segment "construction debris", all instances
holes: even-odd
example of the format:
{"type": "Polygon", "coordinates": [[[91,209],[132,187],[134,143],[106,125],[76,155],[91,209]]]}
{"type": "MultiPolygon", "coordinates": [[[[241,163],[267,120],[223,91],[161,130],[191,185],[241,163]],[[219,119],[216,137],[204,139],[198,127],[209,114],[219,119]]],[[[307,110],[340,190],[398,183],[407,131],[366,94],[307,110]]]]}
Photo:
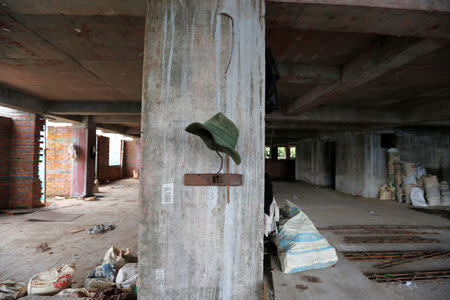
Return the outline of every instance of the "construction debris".
{"type": "Polygon", "coordinates": [[[450,254],[450,250],[446,250],[446,251],[435,252],[433,253],[421,255],[413,257],[407,258],[402,259],[391,262],[386,263],[376,266],[379,269],[383,269],[388,268],[394,266],[411,263],[414,262],[421,260],[429,259],[431,258],[446,257],[450,254]]]}
{"type": "MultiPolygon", "coordinates": [[[[342,253],[346,258],[352,261],[397,261],[410,258],[418,257],[431,254],[440,253],[440,251],[372,251],[368,252],[356,251],[347,251],[342,253]]],[[[450,256],[450,254],[444,255],[441,256],[444,258],[450,256]]]]}
{"type": "Polygon", "coordinates": [[[439,240],[427,238],[424,238],[416,236],[344,236],[344,242],[349,244],[372,243],[439,243],[439,240]]]}
{"type": "Polygon", "coordinates": [[[374,280],[378,282],[400,282],[405,283],[409,281],[411,282],[415,281],[424,280],[447,279],[450,278],[450,270],[443,270],[439,271],[425,271],[409,272],[399,273],[377,274],[365,274],[370,280],[374,280]]]}

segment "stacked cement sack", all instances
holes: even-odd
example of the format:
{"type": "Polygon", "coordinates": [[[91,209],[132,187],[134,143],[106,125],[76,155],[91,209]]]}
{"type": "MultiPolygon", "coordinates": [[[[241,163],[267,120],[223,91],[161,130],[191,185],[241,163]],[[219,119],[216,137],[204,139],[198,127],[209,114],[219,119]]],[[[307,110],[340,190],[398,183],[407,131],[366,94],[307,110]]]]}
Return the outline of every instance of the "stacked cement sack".
{"type": "Polygon", "coordinates": [[[433,175],[425,175],[423,179],[425,190],[426,198],[430,206],[437,206],[441,204],[441,199],[439,187],[439,183],[437,177],[433,175]]]}
{"type": "Polygon", "coordinates": [[[388,157],[387,170],[388,168],[387,184],[382,185],[380,188],[379,200],[390,200],[394,197],[397,201],[416,206],[428,206],[450,205],[450,190],[447,182],[443,181],[439,184],[438,178],[433,175],[427,175],[425,168],[422,166],[417,166],[412,162],[402,162],[400,158],[400,152],[395,148],[388,149],[388,157]]]}
{"type": "Polygon", "coordinates": [[[440,184],[440,190],[442,202],[443,205],[450,205],[450,191],[449,186],[447,181],[441,181],[440,184]]]}
{"type": "Polygon", "coordinates": [[[411,188],[416,187],[417,187],[417,182],[416,178],[417,174],[416,170],[415,165],[414,163],[404,163],[402,166],[403,173],[402,182],[403,189],[405,196],[405,203],[407,204],[411,204],[411,199],[410,197],[411,193],[411,188]]]}
{"type": "MultiPolygon", "coordinates": [[[[396,196],[397,197],[398,190],[401,190],[401,181],[399,182],[396,177],[396,171],[400,166],[400,154],[397,148],[392,148],[388,150],[388,184],[391,194],[396,196]]],[[[385,190],[383,194],[383,195],[387,195],[387,191],[385,190]]],[[[385,200],[389,200],[387,199],[382,199],[385,200]]],[[[401,200],[401,195],[400,198],[401,200]]],[[[389,199],[390,200],[393,198],[389,199]]]]}

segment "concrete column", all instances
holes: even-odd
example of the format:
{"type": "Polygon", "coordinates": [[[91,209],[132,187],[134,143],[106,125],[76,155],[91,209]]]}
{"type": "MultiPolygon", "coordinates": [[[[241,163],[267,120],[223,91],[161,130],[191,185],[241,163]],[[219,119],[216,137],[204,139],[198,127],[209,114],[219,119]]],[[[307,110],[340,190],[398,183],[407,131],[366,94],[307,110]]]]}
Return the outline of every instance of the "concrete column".
{"type": "Polygon", "coordinates": [[[92,121],[92,117],[85,117],[82,125],[74,125],[73,130],[73,144],[77,151],[77,157],[73,161],[72,168],[71,196],[88,196],[93,195],[95,175],[95,154],[93,150],[96,145],[96,125],[92,121]]]}
{"type": "Polygon", "coordinates": [[[139,282],[139,299],[260,299],[262,289],[263,251],[264,113],[265,44],[264,39],[264,0],[251,1],[229,0],[217,1],[203,0],[189,1],[149,0],[146,27],[142,116],[142,163],[140,185],[139,282]],[[218,171],[220,161],[215,153],[207,148],[199,138],[184,131],[185,126],[194,121],[205,121],[218,112],[223,112],[236,124],[240,131],[237,149],[243,158],[239,167],[230,160],[230,172],[243,174],[243,186],[230,188],[230,204],[226,203],[226,187],[188,187],[183,185],[184,173],[204,173],[218,171]]]}

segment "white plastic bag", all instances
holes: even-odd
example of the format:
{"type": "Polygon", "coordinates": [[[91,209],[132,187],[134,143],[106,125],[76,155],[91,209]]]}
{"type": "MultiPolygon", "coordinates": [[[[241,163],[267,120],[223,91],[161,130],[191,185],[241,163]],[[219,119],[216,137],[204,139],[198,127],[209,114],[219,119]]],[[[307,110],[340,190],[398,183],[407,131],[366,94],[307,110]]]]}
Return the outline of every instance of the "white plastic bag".
{"type": "Polygon", "coordinates": [[[425,200],[424,195],[424,191],[420,188],[416,187],[412,187],[410,192],[410,196],[411,200],[413,206],[419,206],[424,207],[428,206],[428,205],[425,200]]]}
{"type": "Polygon", "coordinates": [[[124,266],[127,262],[127,258],[132,256],[131,255],[130,251],[127,247],[127,249],[120,249],[116,247],[112,246],[107,252],[104,257],[102,264],[112,264],[116,269],[117,270],[124,266]]]}
{"type": "Polygon", "coordinates": [[[68,264],[42,272],[33,275],[28,284],[28,294],[33,295],[53,295],[71,286],[71,279],[76,270],[75,264],[71,263],[73,264],[68,264]]]}
{"type": "Polygon", "coordinates": [[[117,282],[119,288],[127,290],[129,290],[133,289],[136,285],[138,274],[138,264],[136,263],[129,263],[125,265],[120,269],[116,278],[116,284],[117,282]]]}
{"type": "Polygon", "coordinates": [[[318,232],[311,221],[304,212],[287,200],[288,215],[292,215],[296,211],[295,215],[286,221],[279,227],[279,231],[274,240],[278,250],[278,255],[283,273],[294,273],[312,269],[319,269],[328,267],[337,263],[338,259],[335,248],[329,244],[327,240],[318,232]]]}

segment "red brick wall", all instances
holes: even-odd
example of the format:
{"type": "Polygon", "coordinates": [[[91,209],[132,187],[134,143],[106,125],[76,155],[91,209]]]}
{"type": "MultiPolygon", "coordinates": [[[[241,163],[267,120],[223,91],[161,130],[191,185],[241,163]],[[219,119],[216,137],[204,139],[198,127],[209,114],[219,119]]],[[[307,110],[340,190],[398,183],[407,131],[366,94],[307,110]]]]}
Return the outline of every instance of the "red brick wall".
{"type": "Polygon", "coordinates": [[[101,184],[117,180],[121,178],[121,166],[109,166],[109,138],[102,136],[98,136],[98,141],[97,174],[97,178],[101,184]]]}
{"type": "Polygon", "coordinates": [[[124,170],[123,171],[123,175],[126,179],[127,178],[133,177],[133,170],[137,170],[139,174],[140,164],[140,155],[139,148],[140,150],[139,140],[133,140],[131,141],[125,141],[124,145],[123,166],[124,170]]]}
{"type": "Polygon", "coordinates": [[[9,196],[9,183],[10,161],[10,144],[11,128],[13,123],[12,119],[4,117],[0,117],[0,209],[8,208],[9,196]]]}
{"type": "Polygon", "coordinates": [[[44,121],[40,116],[32,114],[20,113],[13,113],[7,116],[13,119],[13,125],[11,131],[11,139],[9,187],[9,208],[29,208],[38,207],[42,205],[40,201],[41,193],[41,182],[38,176],[39,154],[39,143],[40,133],[43,129],[44,121]]]}
{"type": "Polygon", "coordinates": [[[68,151],[69,147],[72,143],[73,137],[73,126],[66,126],[64,127],[48,127],[47,134],[47,146],[46,159],[46,194],[50,196],[70,196],[71,190],[71,182],[72,160],[68,151]]]}

